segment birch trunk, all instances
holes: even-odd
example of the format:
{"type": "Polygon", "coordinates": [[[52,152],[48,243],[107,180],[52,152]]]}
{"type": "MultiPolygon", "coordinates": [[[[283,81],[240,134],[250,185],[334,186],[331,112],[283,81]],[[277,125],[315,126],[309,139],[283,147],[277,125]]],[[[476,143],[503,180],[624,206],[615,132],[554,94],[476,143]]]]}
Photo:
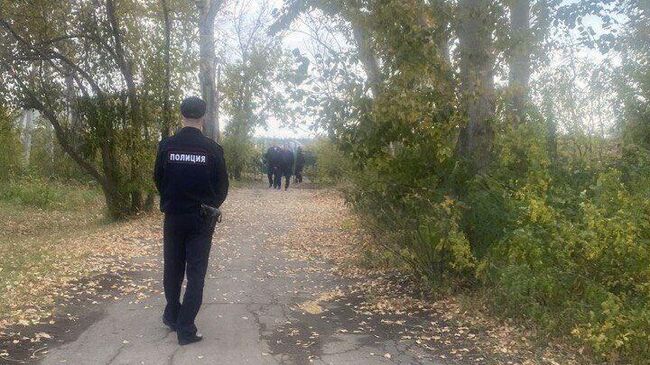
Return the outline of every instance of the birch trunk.
{"type": "Polygon", "coordinates": [[[23,112],[22,121],[22,139],[21,137],[23,148],[23,161],[26,167],[30,162],[31,149],[32,139],[32,134],[34,127],[34,117],[35,111],[32,109],[28,109],[23,112]]]}

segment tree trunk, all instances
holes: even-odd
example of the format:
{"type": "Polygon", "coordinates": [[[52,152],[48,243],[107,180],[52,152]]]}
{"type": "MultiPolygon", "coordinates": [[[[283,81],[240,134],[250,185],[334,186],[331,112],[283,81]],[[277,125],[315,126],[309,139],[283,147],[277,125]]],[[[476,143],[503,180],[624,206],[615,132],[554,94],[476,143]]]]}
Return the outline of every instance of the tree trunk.
{"type": "Polygon", "coordinates": [[[216,92],[215,109],[214,118],[217,131],[217,135],[219,135],[220,111],[220,106],[221,98],[220,94],[221,82],[221,65],[219,62],[216,66],[216,73],[217,71],[216,80],[216,87],[215,94],[216,92]]]}
{"type": "Polygon", "coordinates": [[[56,137],[52,126],[50,123],[45,123],[45,136],[44,136],[46,140],[45,143],[46,150],[48,154],[49,160],[50,163],[54,163],[55,159],[55,141],[56,137]]]}
{"type": "Polygon", "coordinates": [[[459,137],[457,148],[458,157],[467,161],[470,173],[484,173],[491,159],[491,152],[494,136],[492,122],[495,112],[495,97],[493,73],[494,65],[494,57],[491,50],[492,46],[491,36],[493,24],[490,13],[490,5],[488,1],[480,0],[460,0],[459,5],[458,34],[459,38],[461,94],[462,102],[462,107],[467,119],[467,123],[461,130],[459,137]]]}
{"type": "Polygon", "coordinates": [[[207,105],[205,117],[205,135],[218,142],[220,141],[220,134],[218,122],[215,117],[216,104],[215,66],[216,56],[214,42],[214,22],[218,11],[222,3],[222,0],[202,0],[196,2],[200,13],[199,22],[199,33],[200,67],[199,74],[202,96],[207,105]]]}
{"type": "Polygon", "coordinates": [[[171,39],[171,22],[169,14],[169,10],[167,0],[161,0],[164,22],[164,28],[165,32],[164,39],[164,59],[165,75],[163,95],[163,118],[161,132],[163,138],[169,137],[172,123],[172,117],[170,101],[171,77],[171,61],[170,57],[171,39]]]}
{"type": "Polygon", "coordinates": [[[28,166],[30,162],[31,150],[32,134],[34,127],[34,117],[35,111],[32,109],[28,109],[23,112],[22,121],[22,133],[23,157],[24,166],[28,166]]]}
{"type": "Polygon", "coordinates": [[[80,140],[79,135],[80,127],[79,125],[80,119],[77,111],[76,102],[77,95],[74,83],[74,76],[70,73],[65,76],[66,93],[65,91],[67,114],[68,120],[71,127],[72,134],[70,139],[72,144],[75,148],[79,148],[80,140]]]}
{"type": "MultiPolygon", "coordinates": [[[[129,58],[123,44],[123,35],[115,7],[114,0],[106,0],[106,14],[110,24],[110,28],[114,44],[114,58],[125,82],[127,89],[127,95],[129,103],[129,111],[130,123],[132,127],[131,131],[131,135],[128,140],[126,148],[134,152],[141,147],[137,142],[142,132],[145,140],[148,140],[148,129],[144,122],[133,71],[133,64],[129,58]]],[[[130,161],[130,177],[131,181],[142,181],[145,169],[140,159],[137,158],[130,161]]],[[[131,212],[137,212],[142,210],[144,202],[141,189],[136,188],[130,191],[131,202],[130,207],[131,212]]],[[[119,174],[116,172],[114,176],[118,178],[119,174]]],[[[115,161],[112,155],[111,164],[115,161]]]]}
{"type": "Polygon", "coordinates": [[[514,122],[518,124],[524,122],[526,118],[526,109],[528,98],[528,93],[530,73],[530,0],[513,0],[510,7],[510,34],[512,45],[511,44],[509,82],[511,97],[510,114],[514,122]]]}
{"type": "Polygon", "coordinates": [[[144,210],[148,211],[152,211],[153,210],[156,196],[156,194],[152,192],[148,192],[144,204],[144,210]]]}
{"type": "Polygon", "coordinates": [[[429,28],[433,34],[433,42],[435,46],[436,54],[435,63],[440,66],[443,76],[440,82],[440,91],[444,96],[445,100],[440,105],[437,109],[441,120],[448,120],[455,111],[456,103],[455,91],[457,87],[454,76],[454,66],[451,61],[451,56],[449,46],[451,35],[451,5],[447,2],[443,0],[431,0],[429,12],[435,21],[429,22],[426,21],[424,12],[420,13],[418,21],[423,28],[429,28]]]}
{"type": "Polygon", "coordinates": [[[133,211],[131,206],[129,197],[123,194],[120,194],[116,182],[111,180],[107,180],[107,184],[101,186],[102,187],[109,216],[114,219],[123,219],[129,216],[129,214],[133,211]]]}
{"type": "Polygon", "coordinates": [[[136,213],[144,210],[144,203],[143,194],[141,190],[136,190],[132,192],[131,193],[131,212],[136,213]]]}
{"type": "Polygon", "coordinates": [[[359,53],[359,57],[368,79],[369,86],[375,98],[381,93],[381,85],[382,79],[379,67],[378,62],[371,48],[369,36],[363,26],[353,22],[352,24],[353,36],[359,53]]]}

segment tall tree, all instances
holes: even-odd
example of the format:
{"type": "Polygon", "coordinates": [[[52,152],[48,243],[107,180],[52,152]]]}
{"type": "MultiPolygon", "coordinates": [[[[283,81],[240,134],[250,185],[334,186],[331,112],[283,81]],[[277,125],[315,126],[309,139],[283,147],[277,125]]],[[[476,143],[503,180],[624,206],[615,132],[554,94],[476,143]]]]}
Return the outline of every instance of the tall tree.
{"type": "Polygon", "coordinates": [[[462,127],[457,146],[457,153],[460,158],[466,160],[471,173],[480,173],[485,172],[491,159],[491,152],[494,136],[493,121],[495,114],[494,61],[492,32],[495,26],[493,2],[485,0],[459,0],[458,11],[456,22],[459,45],[460,91],[463,111],[467,119],[466,125],[462,127]]]}
{"type": "Polygon", "coordinates": [[[359,60],[360,60],[367,77],[368,83],[374,97],[378,97],[381,92],[383,78],[381,72],[376,54],[372,47],[372,41],[369,33],[367,29],[367,25],[363,24],[363,19],[364,15],[358,9],[348,10],[347,20],[349,19],[355,44],[357,48],[359,60]]]}
{"type": "Polygon", "coordinates": [[[220,141],[220,128],[216,119],[217,97],[215,78],[216,59],[215,46],[215,33],[214,29],[216,16],[223,2],[222,0],[197,0],[196,2],[199,12],[199,34],[200,64],[199,76],[200,80],[202,97],[207,102],[207,108],[205,118],[205,134],[209,137],[218,142],[220,141]]]}
{"type": "Polygon", "coordinates": [[[510,43],[509,84],[511,96],[511,115],[514,121],[520,123],[525,121],[526,107],[528,96],[529,81],[531,72],[531,46],[532,40],[530,36],[530,0],[511,0],[510,5],[510,43]]]}
{"type": "Polygon", "coordinates": [[[251,164],[253,149],[252,137],[257,127],[265,127],[270,118],[285,122],[289,119],[289,101],[285,96],[288,92],[285,82],[289,79],[286,53],[282,51],[281,34],[269,35],[268,28],[272,21],[272,8],[266,4],[253,7],[246,1],[237,1],[233,3],[232,15],[233,43],[224,45],[230,51],[228,56],[223,59],[224,64],[223,76],[220,82],[223,100],[223,110],[227,123],[224,129],[224,145],[226,152],[226,160],[230,172],[235,179],[239,180],[245,167],[251,164]]]}
{"type": "Polygon", "coordinates": [[[124,14],[146,10],[137,2],[107,0],[103,2],[73,2],[61,1],[40,1],[27,4],[0,3],[0,38],[4,46],[0,48],[0,69],[11,83],[11,87],[5,89],[5,97],[29,108],[35,109],[51,124],[61,149],[102,186],[111,217],[122,217],[144,208],[144,193],[150,189],[148,168],[152,159],[153,143],[150,128],[146,121],[154,119],[145,114],[146,94],[142,92],[147,81],[142,72],[148,68],[146,62],[139,58],[152,43],[148,41],[156,34],[124,14]],[[140,37],[127,37],[137,33],[140,37]]]}
{"type": "Polygon", "coordinates": [[[172,117],[170,95],[171,97],[171,21],[168,0],[160,0],[163,15],[164,29],[164,44],[163,48],[164,66],[163,106],[163,116],[161,130],[162,137],[169,137],[172,123],[172,117]]]}

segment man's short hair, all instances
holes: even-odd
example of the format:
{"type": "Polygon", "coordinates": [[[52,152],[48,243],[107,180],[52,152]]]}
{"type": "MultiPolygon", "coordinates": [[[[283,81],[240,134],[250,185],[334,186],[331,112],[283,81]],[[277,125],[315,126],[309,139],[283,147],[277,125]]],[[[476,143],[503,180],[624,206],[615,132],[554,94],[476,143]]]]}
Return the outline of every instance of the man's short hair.
{"type": "Polygon", "coordinates": [[[198,97],[193,96],[184,99],[181,104],[180,109],[183,117],[189,119],[198,119],[202,118],[205,114],[206,110],[206,105],[205,101],[198,97]]]}

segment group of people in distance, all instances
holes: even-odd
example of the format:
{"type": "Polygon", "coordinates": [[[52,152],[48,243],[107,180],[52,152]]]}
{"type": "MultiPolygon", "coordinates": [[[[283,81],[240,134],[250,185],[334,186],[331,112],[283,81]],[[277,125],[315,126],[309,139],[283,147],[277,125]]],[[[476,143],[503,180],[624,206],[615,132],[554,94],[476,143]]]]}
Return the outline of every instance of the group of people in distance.
{"type": "Polygon", "coordinates": [[[302,182],[302,173],[305,161],[304,154],[300,146],[297,148],[294,156],[294,151],[287,146],[281,147],[274,145],[269,147],[263,157],[264,163],[266,170],[269,184],[269,188],[282,189],[282,177],[285,177],[285,190],[288,190],[290,184],[291,176],[295,174],[295,181],[298,183],[302,182]]]}

